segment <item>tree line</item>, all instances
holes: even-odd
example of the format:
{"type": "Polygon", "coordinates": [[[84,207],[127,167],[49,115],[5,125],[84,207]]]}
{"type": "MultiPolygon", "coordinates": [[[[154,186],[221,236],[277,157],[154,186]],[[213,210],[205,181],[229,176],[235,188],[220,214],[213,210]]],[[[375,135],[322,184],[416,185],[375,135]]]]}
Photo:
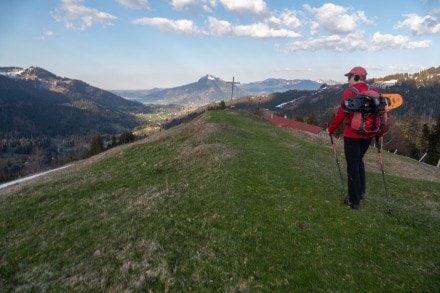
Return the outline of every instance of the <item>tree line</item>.
{"type": "Polygon", "coordinates": [[[116,146],[129,143],[135,141],[136,137],[131,131],[124,131],[117,138],[114,134],[109,140],[109,135],[96,134],[90,137],[75,135],[63,139],[59,142],[46,136],[26,138],[4,138],[0,140],[0,183],[10,181],[24,176],[60,166],[69,162],[87,158],[100,153],[116,146]]]}
{"type": "Polygon", "coordinates": [[[434,123],[426,123],[417,116],[410,112],[408,115],[400,118],[390,117],[388,124],[388,130],[384,136],[384,149],[419,160],[423,158],[423,162],[434,165],[437,165],[440,159],[440,115],[434,123]]]}

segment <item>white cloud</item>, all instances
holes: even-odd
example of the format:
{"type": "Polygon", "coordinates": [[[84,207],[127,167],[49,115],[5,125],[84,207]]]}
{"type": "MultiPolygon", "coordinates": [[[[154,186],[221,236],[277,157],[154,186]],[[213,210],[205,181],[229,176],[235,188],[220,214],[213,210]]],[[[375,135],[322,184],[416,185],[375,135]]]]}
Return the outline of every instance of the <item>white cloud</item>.
{"type": "Polygon", "coordinates": [[[180,33],[187,35],[202,35],[207,34],[203,30],[196,25],[192,20],[183,19],[177,20],[172,20],[164,18],[157,17],[149,18],[143,18],[137,19],[133,21],[134,24],[150,26],[155,27],[163,31],[167,32],[180,33]]]}
{"type": "Polygon", "coordinates": [[[409,49],[422,48],[426,48],[431,46],[432,42],[431,40],[415,41],[410,41],[409,37],[401,35],[382,34],[378,32],[375,32],[372,38],[373,48],[371,49],[375,51],[379,50],[393,48],[404,48],[409,49]]]}
{"type": "Polygon", "coordinates": [[[371,40],[366,39],[362,33],[357,32],[342,36],[338,35],[324,36],[316,38],[303,39],[285,44],[286,45],[276,44],[274,47],[283,52],[304,51],[312,51],[325,50],[341,52],[366,51],[380,51],[390,49],[408,49],[425,48],[430,47],[432,43],[430,40],[416,41],[411,41],[408,37],[400,35],[382,34],[377,32],[372,36],[371,40]]]}
{"type": "Polygon", "coordinates": [[[227,10],[240,13],[247,13],[259,15],[266,13],[267,13],[267,6],[264,0],[219,0],[219,1],[227,10]]]}
{"type": "Polygon", "coordinates": [[[49,38],[53,37],[55,35],[54,32],[50,31],[47,31],[45,32],[40,36],[36,39],[43,41],[48,39],[49,38]]]}
{"type": "Polygon", "coordinates": [[[150,5],[148,0],[117,0],[117,2],[123,6],[133,9],[149,9],[150,5]]]}
{"type": "Polygon", "coordinates": [[[428,69],[427,68],[421,65],[417,65],[411,64],[410,65],[392,66],[382,66],[384,65],[378,66],[370,66],[368,67],[368,71],[382,72],[385,76],[391,73],[399,73],[404,72],[411,73],[418,72],[424,70],[428,69]]]}
{"type": "Polygon", "coordinates": [[[239,25],[235,26],[228,22],[223,20],[219,20],[213,17],[208,17],[208,24],[210,31],[213,35],[224,36],[248,37],[261,38],[293,38],[301,36],[293,31],[281,28],[272,28],[269,24],[265,23],[257,23],[245,25],[239,25]]]}
{"type": "Polygon", "coordinates": [[[437,17],[428,15],[423,17],[415,14],[409,14],[404,16],[407,18],[403,21],[398,23],[397,28],[409,27],[413,35],[440,35],[440,24],[437,20],[437,17]]]}
{"type": "Polygon", "coordinates": [[[284,26],[294,28],[298,28],[302,26],[303,24],[299,18],[297,16],[297,11],[285,10],[278,16],[273,15],[266,20],[267,22],[279,27],[284,26]]]}
{"type": "Polygon", "coordinates": [[[210,29],[210,31],[213,35],[224,36],[233,36],[234,34],[234,28],[232,24],[227,21],[221,20],[219,20],[213,17],[208,17],[208,25],[210,29]]]}
{"type": "Polygon", "coordinates": [[[204,11],[208,12],[212,11],[212,8],[216,7],[216,1],[218,0],[170,0],[170,3],[173,8],[174,9],[180,11],[184,11],[186,10],[192,12],[197,12],[204,11]]]}
{"type": "Polygon", "coordinates": [[[283,24],[289,27],[297,28],[301,26],[302,26],[302,22],[300,20],[297,16],[295,11],[291,11],[285,10],[281,15],[282,24],[283,24]]]}
{"type": "Polygon", "coordinates": [[[239,25],[234,28],[235,35],[240,37],[243,36],[247,37],[266,38],[295,38],[301,36],[297,33],[283,28],[279,29],[273,28],[268,25],[264,23],[256,23],[248,25],[239,25]]]}
{"type": "MultiPolygon", "coordinates": [[[[251,23],[235,23],[225,20],[218,19],[213,16],[207,16],[204,28],[192,20],[186,19],[174,20],[158,17],[135,19],[133,23],[157,28],[162,31],[190,35],[204,35],[234,37],[261,38],[295,39],[289,42],[274,45],[278,50],[286,52],[301,51],[312,51],[325,50],[339,52],[368,51],[380,51],[390,49],[405,49],[426,48],[432,46],[432,41],[428,40],[414,41],[403,35],[384,34],[377,32],[372,35],[359,28],[361,24],[371,24],[372,22],[366,15],[364,11],[354,11],[348,8],[330,3],[314,8],[307,4],[303,5],[304,11],[287,10],[279,11],[269,11],[264,0],[168,0],[173,9],[193,12],[200,11],[211,12],[220,2],[228,11],[243,13],[250,13],[261,16],[258,21],[251,23]],[[297,30],[306,24],[310,25],[311,33],[309,37],[303,37],[297,30]],[[312,18],[307,20],[307,12],[311,14],[312,18]]],[[[401,22],[401,26],[411,26],[413,30],[418,32],[427,31],[426,26],[415,26],[416,23],[424,23],[415,15],[408,15],[406,22],[401,22]]]]}
{"type": "MultiPolygon", "coordinates": [[[[307,4],[303,6],[305,10],[309,12],[313,15],[313,19],[310,21],[311,37],[301,39],[284,44],[276,44],[275,46],[278,50],[286,52],[301,51],[309,51],[326,50],[340,52],[367,51],[380,51],[390,49],[405,49],[426,48],[432,46],[432,41],[428,40],[414,41],[408,37],[403,35],[399,35],[383,34],[379,32],[374,33],[371,37],[367,37],[364,30],[358,28],[360,24],[372,24],[363,11],[353,12],[344,7],[330,3],[326,3],[320,7],[314,8],[307,4]],[[330,32],[328,36],[323,35],[316,36],[321,31],[330,32]]],[[[407,18],[407,22],[402,23],[399,25],[411,25],[414,31],[420,32],[427,31],[426,27],[415,26],[416,23],[423,23],[419,19],[413,18],[412,16],[407,18]]],[[[429,27],[432,29],[436,25],[429,27]]],[[[302,23],[299,20],[298,24],[302,23]]]]}
{"type": "Polygon", "coordinates": [[[318,8],[314,8],[307,4],[303,5],[304,9],[308,11],[314,15],[314,20],[312,23],[311,28],[312,34],[316,34],[319,29],[329,32],[333,34],[347,34],[355,31],[360,23],[373,23],[369,20],[368,20],[363,11],[361,11],[354,13],[350,13],[349,9],[342,6],[336,5],[331,3],[327,3],[318,8]]]}
{"type": "Polygon", "coordinates": [[[62,0],[61,8],[51,12],[52,17],[58,22],[64,23],[65,27],[73,29],[85,30],[89,28],[95,24],[100,24],[104,26],[109,26],[113,24],[112,21],[118,18],[106,12],[100,11],[96,9],[90,8],[82,5],[83,0],[62,0]]]}
{"type": "Polygon", "coordinates": [[[285,45],[276,44],[275,47],[281,51],[285,52],[300,51],[310,51],[327,50],[341,52],[357,50],[365,50],[368,48],[361,34],[350,34],[346,36],[333,35],[314,38],[305,39],[291,42],[285,45]]]}

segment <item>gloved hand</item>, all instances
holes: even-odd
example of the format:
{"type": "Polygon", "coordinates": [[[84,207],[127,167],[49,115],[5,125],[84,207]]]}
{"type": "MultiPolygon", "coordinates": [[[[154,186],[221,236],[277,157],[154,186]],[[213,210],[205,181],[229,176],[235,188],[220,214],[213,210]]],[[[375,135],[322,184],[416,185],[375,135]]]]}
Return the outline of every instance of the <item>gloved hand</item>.
{"type": "Polygon", "coordinates": [[[329,135],[333,134],[329,131],[329,124],[327,121],[326,126],[326,131],[329,135]]]}

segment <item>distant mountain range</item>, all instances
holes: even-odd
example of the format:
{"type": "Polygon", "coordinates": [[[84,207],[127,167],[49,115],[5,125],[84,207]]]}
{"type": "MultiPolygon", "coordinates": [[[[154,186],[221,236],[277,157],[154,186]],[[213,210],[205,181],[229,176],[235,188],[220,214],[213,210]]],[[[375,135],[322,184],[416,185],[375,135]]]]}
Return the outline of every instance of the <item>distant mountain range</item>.
{"type": "MultiPolygon", "coordinates": [[[[220,79],[211,75],[205,75],[196,82],[181,86],[165,89],[155,89],[148,91],[112,91],[113,93],[118,94],[126,98],[142,102],[146,104],[176,104],[188,106],[199,106],[208,104],[215,101],[230,99],[231,95],[231,85],[220,79]]],[[[242,96],[248,94],[236,86],[234,88],[234,96],[242,96]]]]}
{"type": "MultiPolygon", "coordinates": [[[[123,97],[141,102],[146,104],[150,103],[159,104],[204,105],[217,101],[231,100],[232,90],[232,84],[225,81],[217,77],[208,74],[200,78],[197,82],[181,86],[166,89],[138,90],[112,90],[112,92],[123,97]]],[[[317,90],[323,83],[310,80],[300,80],[302,79],[291,80],[270,78],[263,81],[248,83],[235,84],[234,89],[233,98],[238,98],[243,96],[256,95],[263,95],[278,92],[284,92],[290,90],[317,90]]]]}
{"type": "MultiPolygon", "coordinates": [[[[87,104],[91,107],[108,107],[113,111],[125,111],[140,112],[145,111],[145,104],[176,104],[186,106],[200,106],[218,101],[231,99],[232,84],[210,74],[205,75],[195,82],[172,88],[157,88],[146,90],[118,90],[106,91],[92,86],[82,81],[60,77],[44,69],[37,67],[31,67],[26,69],[18,67],[0,67],[0,76],[7,78],[16,82],[23,81],[28,85],[24,86],[53,93],[64,95],[64,104],[67,103],[78,108],[78,104],[87,104]]],[[[323,82],[301,79],[290,80],[270,78],[263,81],[234,84],[233,98],[252,95],[263,95],[291,90],[315,90],[321,87],[323,82]]]]}
{"type": "Polygon", "coordinates": [[[241,84],[240,88],[252,95],[262,95],[274,93],[279,92],[279,93],[284,92],[290,90],[315,90],[319,88],[322,83],[310,80],[299,79],[291,80],[270,78],[263,81],[241,84]]]}

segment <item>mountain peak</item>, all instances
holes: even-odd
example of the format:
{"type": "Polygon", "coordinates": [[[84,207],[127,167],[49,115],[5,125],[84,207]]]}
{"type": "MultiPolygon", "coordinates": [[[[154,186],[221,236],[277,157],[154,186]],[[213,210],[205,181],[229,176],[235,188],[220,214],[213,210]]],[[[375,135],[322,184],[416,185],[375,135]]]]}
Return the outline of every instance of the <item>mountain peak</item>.
{"type": "Polygon", "coordinates": [[[220,78],[214,76],[210,74],[206,74],[206,75],[200,78],[199,81],[199,82],[202,81],[210,80],[211,81],[220,81],[220,78]]]}
{"type": "Polygon", "coordinates": [[[23,71],[21,74],[24,78],[33,80],[38,79],[53,80],[57,80],[61,79],[61,78],[50,72],[42,68],[38,67],[31,66],[23,71]]]}

